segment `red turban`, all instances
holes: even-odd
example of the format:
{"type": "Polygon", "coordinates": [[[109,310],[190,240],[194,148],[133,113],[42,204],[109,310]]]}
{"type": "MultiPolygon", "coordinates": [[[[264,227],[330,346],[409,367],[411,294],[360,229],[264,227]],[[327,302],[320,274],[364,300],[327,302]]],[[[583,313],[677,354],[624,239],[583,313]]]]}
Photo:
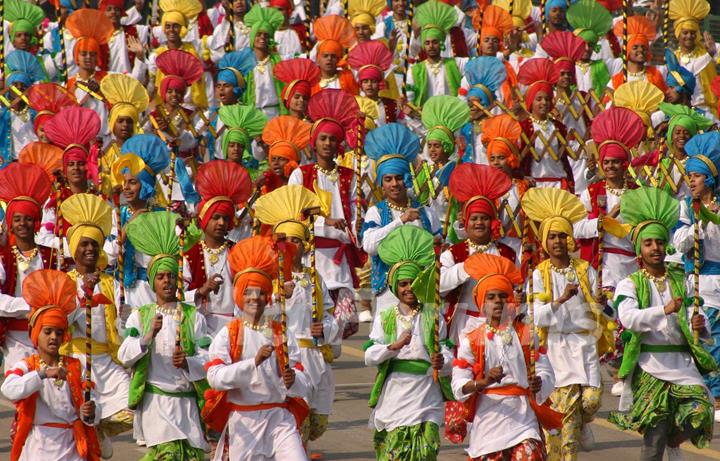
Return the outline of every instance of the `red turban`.
{"type": "Polygon", "coordinates": [[[281,92],[281,97],[284,102],[285,106],[289,109],[289,105],[295,93],[299,93],[309,98],[311,94],[311,87],[310,83],[304,80],[294,80],[285,86],[281,92]]]}
{"type": "Polygon", "coordinates": [[[232,223],[235,210],[232,202],[223,197],[217,197],[217,196],[200,202],[198,218],[200,218],[200,225],[203,230],[205,230],[213,215],[217,213],[228,217],[232,223]]]}
{"type": "Polygon", "coordinates": [[[338,143],[338,150],[340,149],[340,145],[345,137],[345,130],[338,122],[333,119],[324,118],[315,122],[311,134],[310,144],[314,147],[318,136],[321,133],[326,133],[334,136],[338,143]]]}
{"type": "Polygon", "coordinates": [[[15,213],[19,213],[34,218],[34,231],[38,232],[40,227],[41,217],[41,204],[30,197],[19,197],[10,201],[7,207],[6,214],[6,221],[9,227],[10,227],[15,213]]]}
{"type": "Polygon", "coordinates": [[[165,100],[166,94],[169,88],[174,89],[182,95],[184,95],[187,89],[186,81],[182,78],[177,76],[168,75],[163,78],[161,83],[160,92],[163,101],[165,100]]]}
{"type": "Polygon", "coordinates": [[[493,221],[496,217],[496,210],[494,205],[485,197],[480,196],[475,198],[468,201],[464,207],[464,213],[463,215],[466,223],[471,215],[474,213],[481,213],[489,216],[493,221]]]}
{"type": "Polygon", "coordinates": [[[553,91],[553,87],[551,83],[543,80],[539,80],[531,84],[528,88],[526,92],[525,99],[526,106],[529,112],[530,110],[531,112],[532,104],[538,92],[545,92],[549,98],[551,109],[553,105],[552,101],[553,91]]]}
{"type": "Polygon", "coordinates": [[[100,0],[98,8],[101,12],[106,10],[108,6],[114,6],[122,10],[123,12],[123,16],[125,16],[124,4],[124,0],[100,0]]]}
{"type": "Polygon", "coordinates": [[[288,12],[292,11],[294,9],[293,8],[289,0],[270,0],[269,5],[271,7],[276,8],[280,8],[288,12]]]}
{"type": "Polygon", "coordinates": [[[383,73],[381,69],[377,66],[373,65],[367,65],[362,67],[361,67],[358,73],[358,81],[361,82],[364,80],[370,80],[374,81],[383,82],[383,73]]]}

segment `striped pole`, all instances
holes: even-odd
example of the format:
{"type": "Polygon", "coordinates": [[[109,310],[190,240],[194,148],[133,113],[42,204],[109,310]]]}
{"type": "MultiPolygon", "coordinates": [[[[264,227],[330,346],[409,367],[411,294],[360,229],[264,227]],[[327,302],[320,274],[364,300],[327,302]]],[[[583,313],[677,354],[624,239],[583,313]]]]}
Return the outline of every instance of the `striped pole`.
{"type": "Polygon", "coordinates": [[[231,1],[227,16],[230,24],[228,41],[225,45],[225,51],[230,52],[234,51],[235,43],[235,23],[233,6],[231,1]]]}
{"type": "Polygon", "coordinates": [[[64,253],[63,219],[61,206],[62,204],[62,183],[59,179],[54,183],[56,184],[55,195],[56,203],[55,207],[56,215],[56,234],[58,237],[57,270],[59,271],[63,271],[64,253]]]}
{"type": "MultiPolygon", "coordinates": [[[[319,306],[317,302],[317,284],[318,280],[316,266],[315,235],[314,227],[315,217],[312,213],[309,216],[309,226],[308,224],[309,236],[309,271],[311,286],[311,296],[312,318],[313,323],[322,321],[322,306],[319,306]]],[[[316,347],[318,344],[318,338],[313,337],[313,342],[316,347]]]]}
{"type": "Polygon", "coordinates": [[[602,297],[603,283],[603,261],[604,239],[605,230],[604,232],[603,220],[606,214],[607,202],[607,195],[598,195],[597,200],[598,211],[599,213],[597,222],[598,242],[598,249],[597,256],[598,260],[597,273],[597,289],[598,297],[602,297]]]}
{"type": "Polygon", "coordinates": [[[670,25],[669,10],[669,6],[670,0],[665,0],[662,5],[663,17],[662,34],[663,32],[663,43],[665,48],[669,47],[670,33],[670,25]]]}
{"type": "Polygon", "coordinates": [[[3,74],[3,84],[5,79],[4,71],[5,53],[4,46],[5,38],[4,40],[5,35],[4,24],[4,0],[0,0],[0,70],[3,74]]]}
{"type": "MultiPolygon", "coordinates": [[[[530,332],[529,335],[529,365],[528,376],[533,377],[535,373],[536,350],[535,343],[534,301],[533,272],[533,262],[532,253],[526,253],[523,248],[523,255],[527,254],[526,258],[527,266],[527,280],[528,286],[526,294],[526,300],[528,315],[528,320],[530,332]]],[[[528,245],[531,233],[529,219],[526,215],[523,222],[523,237],[522,235],[523,246],[528,245]]]]}
{"type": "MultiPolygon", "coordinates": [[[[481,35],[479,30],[477,36],[476,50],[478,57],[483,55],[482,54],[482,48],[481,35]]],[[[478,6],[479,15],[479,28],[481,31],[482,27],[482,24],[484,11],[482,7],[478,6]]]]}
{"type": "Polygon", "coordinates": [[[403,96],[407,97],[407,77],[410,70],[410,42],[412,37],[413,29],[412,27],[413,23],[414,10],[413,5],[413,0],[408,0],[407,11],[407,33],[405,39],[406,43],[405,44],[403,68],[402,91],[403,96]]]}
{"type": "Polygon", "coordinates": [[[63,82],[67,84],[68,80],[68,72],[67,53],[65,39],[65,30],[64,21],[61,17],[61,13],[58,5],[56,9],[56,15],[58,19],[58,30],[60,38],[60,50],[61,56],[62,76],[63,82]]]}
{"type": "Polygon", "coordinates": [[[184,256],[185,232],[185,222],[180,218],[177,223],[180,227],[180,233],[178,238],[179,250],[179,265],[177,277],[177,294],[175,320],[176,321],[175,342],[175,347],[177,351],[181,348],[181,333],[182,311],[182,303],[184,300],[184,282],[183,278],[184,256]]]}
{"type": "Polygon", "coordinates": [[[280,313],[282,340],[282,348],[281,355],[277,359],[282,360],[280,370],[281,375],[285,370],[289,368],[289,358],[287,332],[287,323],[286,300],[284,285],[285,281],[284,266],[284,256],[285,248],[284,241],[285,237],[283,236],[277,240],[278,264],[278,299],[280,307],[280,313]]]}
{"type": "MultiPolygon", "coordinates": [[[[441,266],[439,258],[439,251],[435,263],[435,287],[434,298],[436,311],[434,326],[434,337],[433,344],[435,353],[440,353],[440,317],[442,314],[442,309],[440,291],[440,272],[441,266]]],[[[439,371],[433,368],[433,378],[435,382],[439,381],[439,371]]]]}
{"type": "Polygon", "coordinates": [[[115,206],[115,212],[117,231],[117,243],[118,247],[117,262],[117,266],[116,270],[118,275],[117,278],[119,286],[119,300],[120,304],[119,308],[122,309],[125,304],[124,268],[124,241],[125,237],[123,231],[121,220],[120,197],[120,193],[116,191],[113,195],[113,199],[115,206]]]}
{"type": "Polygon", "coordinates": [[[540,0],[540,6],[539,4],[540,11],[541,31],[543,36],[546,34],[547,30],[546,17],[545,12],[546,0],[540,0]]]}
{"type": "Polygon", "coordinates": [[[84,379],[85,383],[84,394],[84,401],[87,402],[91,400],[92,380],[92,297],[94,289],[94,285],[93,288],[88,289],[84,287],[84,295],[85,319],[86,323],[85,330],[86,339],[85,344],[85,366],[84,379]]]}
{"type": "MultiPolygon", "coordinates": [[[[700,305],[700,290],[699,283],[701,263],[700,262],[700,220],[699,216],[700,208],[700,199],[693,200],[694,228],[693,255],[694,259],[693,264],[694,296],[693,309],[693,317],[699,313],[700,305]]],[[[693,329],[693,339],[695,344],[697,345],[699,341],[699,331],[693,329]]]]}
{"type": "Polygon", "coordinates": [[[628,16],[630,5],[629,0],[623,0],[623,15],[622,19],[623,23],[623,30],[622,28],[623,36],[623,46],[622,50],[623,60],[623,81],[626,82],[628,81],[628,16]]]}
{"type": "Polygon", "coordinates": [[[355,163],[356,195],[356,230],[355,228],[356,236],[359,238],[362,225],[362,210],[363,212],[362,201],[363,194],[362,187],[362,164],[363,144],[364,140],[363,137],[364,119],[358,119],[357,134],[357,142],[356,147],[354,150],[355,163]]]}
{"type": "Polygon", "coordinates": [[[304,3],[305,17],[306,15],[305,22],[305,46],[306,52],[310,52],[312,48],[311,35],[310,31],[311,29],[312,18],[311,9],[311,4],[310,0],[306,0],[304,3]]]}

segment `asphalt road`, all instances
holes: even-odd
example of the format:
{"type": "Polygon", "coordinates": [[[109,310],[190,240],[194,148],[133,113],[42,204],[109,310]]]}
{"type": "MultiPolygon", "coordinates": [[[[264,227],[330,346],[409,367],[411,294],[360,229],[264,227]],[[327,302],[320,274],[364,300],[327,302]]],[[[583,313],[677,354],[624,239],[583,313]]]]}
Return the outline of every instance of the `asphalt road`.
{"type": "MultiPolygon", "coordinates": [[[[313,452],[320,453],[323,460],[342,460],[371,461],[375,459],[372,444],[372,432],[367,426],[369,413],[367,401],[374,376],[375,370],[364,366],[363,355],[361,348],[362,343],[367,340],[368,325],[363,325],[359,334],[347,341],[343,348],[343,355],[334,365],[337,382],[336,400],[328,431],[321,439],[312,445],[313,452]]],[[[592,425],[596,441],[596,449],[591,452],[582,452],[578,458],[584,461],[631,460],[638,459],[641,440],[638,434],[619,431],[606,420],[608,412],[617,407],[617,398],[610,396],[608,382],[601,409],[592,425]]],[[[9,459],[10,443],[8,435],[14,407],[8,402],[0,399],[0,460],[9,459]]],[[[720,460],[720,423],[715,430],[716,437],[709,448],[698,450],[688,444],[683,445],[685,461],[697,461],[720,460]]],[[[114,441],[114,461],[135,461],[143,455],[145,449],[135,445],[130,434],[125,434],[114,441]]],[[[468,460],[462,448],[444,441],[439,459],[443,461],[468,460]]]]}

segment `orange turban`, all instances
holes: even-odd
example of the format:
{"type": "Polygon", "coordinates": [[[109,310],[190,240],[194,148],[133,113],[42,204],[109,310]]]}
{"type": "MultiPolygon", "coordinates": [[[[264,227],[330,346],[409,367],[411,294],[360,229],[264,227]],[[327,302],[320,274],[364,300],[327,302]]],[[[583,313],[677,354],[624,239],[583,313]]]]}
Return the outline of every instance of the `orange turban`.
{"type": "Polygon", "coordinates": [[[523,279],[522,275],[515,265],[509,260],[500,256],[478,253],[476,253],[464,261],[464,269],[471,277],[478,282],[474,290],[474,300],[478,308],[481,312],[485,301],[485,297],[488,291],[493,290],[498,290],[508,294],[508,304],[515,304],[514,289],[514,285],[519,285],[523,283],[523,279]]]}

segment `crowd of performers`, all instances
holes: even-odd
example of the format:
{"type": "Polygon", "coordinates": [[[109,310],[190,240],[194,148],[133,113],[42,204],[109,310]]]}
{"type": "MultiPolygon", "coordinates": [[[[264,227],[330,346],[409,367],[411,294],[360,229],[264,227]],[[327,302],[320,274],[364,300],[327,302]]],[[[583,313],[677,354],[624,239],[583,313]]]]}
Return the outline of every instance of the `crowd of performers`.
{"type": "Polygon", "coordinates": [[[720,416],[720,213],[720,158],[718,48],[702,24],[711,9],[708,0],[671,0],[643,6],[609,0],[515,0],[409,3],[405,0],[259,1],[231,0],[208,6],[193,0],[143,2],[58,0],[42,6],[22,0],[1,0],[0,197],[4,219],[0,251],[0,336],[4,375],[0,393],[15,404],[10,460],[95,460],[112,458],[112,439],[128,431],[146,451],[141,460],[305,460],[327,430],[336,388],[332,364],[362,321],[371,323],[364,364],[378,370],[369,398],[369,439],[379,460],[428,461],[438,459],[442,437],[465,447],[470,460],[572,461],[595,444],[589,424],[601,405],[603,371],[610,370],[620,407],[608,417],[617,427],[642,433],[641,460],[681,459],[681,443],[707,447],[720,416]]]}

